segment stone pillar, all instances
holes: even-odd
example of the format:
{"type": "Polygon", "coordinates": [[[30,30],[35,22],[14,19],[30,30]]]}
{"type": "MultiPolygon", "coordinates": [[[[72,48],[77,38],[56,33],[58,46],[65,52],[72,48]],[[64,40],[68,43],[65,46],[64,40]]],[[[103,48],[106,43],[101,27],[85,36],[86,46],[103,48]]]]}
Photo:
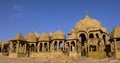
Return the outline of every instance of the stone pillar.
{"type": "Polygon", "coordinates": [[[54,42],[53,40],[50,46],[51,51],[54,51],[55,47],[54,49],[54,42]]]}
{"type": "Polygon", "coordinates": [[[64,41],[61,43],[63,43],[63,47],[62,46],[64,52],[65,49],[64,48],[65,48],[64,41]]]}
{"type": "Polygon", "coordinates": [[[42,44],[42,52],[44,52],[44,41],[42,44]]]}
{"type": "Polygon", "coordinates": [[[24,53],[26,53],[26,42],[24,45],[24,53]]]}
{"type": "Polygon", "coordinates": [[[3,49],[3,45],[5,44],[1,43],[1,52],[4,52],[2,51],[3,49]]]}
{"type": "Polygon", "coordinates": [[[75,51],[77,51],[76,42],[75,40],[75,51]]]}
{"type": "Polygon", "coordinates": [[[89,51],[89,46],[90,48],[89,42],[89,38],[87,41],[88,53],[89,51]]]}
{"type": "Polygon", "coordinates": [[[19,41],[17,41],[16,48],[16,53],[20,52],[19,51],[19,41]]]}
{"type": "Polygon", "coordinates": [[[115,57],[117,57],[117,46],[116,39],[114,39],[115,49],[115,57]]]}
{"type": "Polygon", "coordinates": [[[49,51],[49,42],[47,42],[47,51],[49,51]]]}
{"type": "Polygon", "coordinates": [[[71,51],[71,46],[72,48],[71,44],[71,41],[69,41],[69,49],[67,50],[71,51]]]}
{"type": "MultiPolygon", "coordinates": [[[[13,44],[14,43],[10,42],[10,48],[9,52],[11,53],[13,50],[13,44]]],[[[0,47],[2,48],[2,46],[0,47]]],[[[1,43],[1,45],[2,45],[2,44],[1,43]]],[[[3,49],[1,49],[1,50],[2,50],[3,49]]]]}
{"type": "Polygon", "coordinates": [[[57,41],[57,51],[59,51],[59,41],[57,41]]]}
{"type": "Polygon", "coordinates": [[[37,52],[39,52],[40,48],[40,41],[37,46],[37,52]]]}

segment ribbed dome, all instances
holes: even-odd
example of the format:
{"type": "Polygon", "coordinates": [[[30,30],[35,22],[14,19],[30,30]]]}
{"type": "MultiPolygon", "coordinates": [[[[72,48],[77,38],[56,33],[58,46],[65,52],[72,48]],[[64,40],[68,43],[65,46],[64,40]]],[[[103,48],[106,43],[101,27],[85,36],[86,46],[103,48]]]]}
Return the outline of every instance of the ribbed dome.
{"type": "Polygon", "coordinates": [[[26,42],[37,42],[37,38],[38,39],[34,32],[30,32],[26,35],[25,39],[28,41],[26,42]]]}
{"type": "Polygon", "coordinates": [[[100,29],[98,28],[102,27],[101,23],[99,21],[89,17],[87,14],[86,16],[75,25],[74,29],[94,29],[92,28],[96,29],[94,28],[100,29]]]}
{"type": "Polygon", "coordinates": [[[39,38],[39,41],[50,41],[50,39],[49,35],[45,32],[41,34],[39,38]]]}
{"type": "Polygon", "coordinates": [[[52,39],[66,39],[66,37],[64,33],[60,30],[59,29],[54,33],[53,34],[52,39]]]}

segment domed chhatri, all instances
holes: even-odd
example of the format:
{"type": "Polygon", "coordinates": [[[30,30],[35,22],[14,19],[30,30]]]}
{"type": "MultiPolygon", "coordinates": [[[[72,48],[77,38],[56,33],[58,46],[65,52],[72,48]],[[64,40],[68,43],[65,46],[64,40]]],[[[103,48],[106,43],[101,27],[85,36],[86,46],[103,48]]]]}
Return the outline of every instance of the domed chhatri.
{"type": "Polygon", "coordinates": [[[31,42],[37,42],[38,37],[36,35],[34,32],[29,32],[25,37],[26,41],[31,42]]]}
{"type": "Polygon", "coordinates": [[[85,16],[82,20],[78,21],[78,23],[74,26],[74,30],[75,29],[79,30],[77,31],[82,30],[86,31],[97,30],[101,30],[101,28],[104,28],[98,20],[94,19],[89,16],[88,16],[87,12],[85,16]]]}
{"type": "Polygon", "coordinates": [[[63,33],[65,32],[63,32],[59,29],[54,33],[53,34],[52,39],[66,39],[66,35],[63,33]]]}
{"type": "Polygon", "coordinates": [[[87,56],[85,57],[96,58],[105,58],[106,56],[111,57],[115,57],[120,59],[120,40],[120,27],[117,26],[110,35],[106,28],[102,26],[102,25],[98,20],[94,19],[89,16],[88,17],[88,13],[86,13],[85,17],[75,24],[75,25],[68,35],[69,35],[67,39],[66,36],[66,34],[59,29],[55,32],[51,32],[48,34],[45,32],[44,31],[41,35],[36,32],[31,32],[26,35],[25,38],[23,37],[21,33],[20,33],[7,43],[5,42],[1,42],[0,45],[1,45],[0,47],[2,51],[2,53],[8,53],[5,55],[9,55],[9,57],[30,57],[53,58],[57,58],[62,56],[60,55],[66,55],[63,57],[67,56],[71,58],[77,58],[87,56]]]}
{"type": "Polygon", "coordinates": [[[23,37],[21,33],[19,33],[12,39],[13,41],[16,40],[25,41],[25,38],[23,37]]]}
{"type": "Polygon", "coordinates": [[[50,36],[45,32],[43,32],[39,37],[38,41],[50,41],[50,36]]]}

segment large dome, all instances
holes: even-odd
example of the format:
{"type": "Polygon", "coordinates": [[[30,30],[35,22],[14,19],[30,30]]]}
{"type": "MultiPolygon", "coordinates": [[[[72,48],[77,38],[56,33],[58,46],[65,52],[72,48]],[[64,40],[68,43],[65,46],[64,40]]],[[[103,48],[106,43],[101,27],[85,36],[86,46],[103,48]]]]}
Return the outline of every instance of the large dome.
{"type": "Polygon", "coordinates": [[[74,29],[97,29],[95,28],[100,29],[102,27],[101,23],[97,20],[90,17],[86,14],[86,16],[75,25],[74,29]]]}

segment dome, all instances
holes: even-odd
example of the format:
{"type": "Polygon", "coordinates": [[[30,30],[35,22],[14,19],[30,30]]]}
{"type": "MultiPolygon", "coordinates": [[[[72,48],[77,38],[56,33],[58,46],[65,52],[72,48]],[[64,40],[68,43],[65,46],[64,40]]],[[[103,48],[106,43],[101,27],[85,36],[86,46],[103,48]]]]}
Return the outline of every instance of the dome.
{"type": "Polygon", "coordinates": [[[21,35],[23,34],[19,33],[11,40],[18,40],[25,41],[25,38],[21,35]]]}
{"type": "Polygon", "coordinates": [[[52,39],[66,39],[66,37],[64,33],[60,30],[59,29],[54,33],[53,34],[52,39]]]}
{"type": "Polygon", "coordinates": [[[41,34],[39,38],[39,41],[50,41],[50,39],[49,35],[45,32],[41,34]]]}
{"type": "Polygon", "coordinates": [[[86,16],[75,25],[74,29],[98,29],[102,27],[101,23],[97,20],[90,17],[86,14],[86,16]]]}
{"type": "Polygon", "coordinates": [[[38,39],[34,32],[29,32],[25,37],[25,38],[27,41],[28,42],[37,42],[37,38],[38,39]]]}
{"type": "Polygon", "coordinates": [[[38,32],[34,32],[34,33],[38,38],[40,36],[38,32]]]}
{"type": "Polygon", "coordinates": [[[69,35],[69,39],[77,39],[77,35],[74,33],[73,33],[69,35]]]}

